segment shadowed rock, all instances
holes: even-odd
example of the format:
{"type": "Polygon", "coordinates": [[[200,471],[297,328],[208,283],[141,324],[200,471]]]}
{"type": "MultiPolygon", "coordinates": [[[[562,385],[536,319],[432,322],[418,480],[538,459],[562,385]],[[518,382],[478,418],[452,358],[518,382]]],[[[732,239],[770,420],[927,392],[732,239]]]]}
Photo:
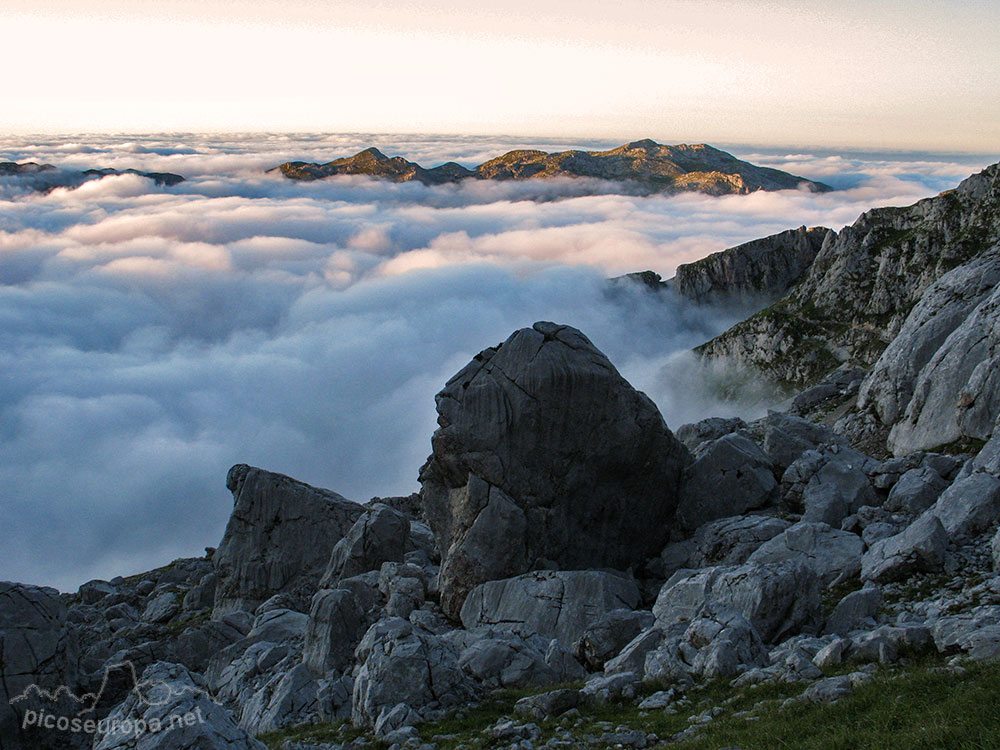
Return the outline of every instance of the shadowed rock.
{"type": "Polygon", "coordinates": [[[437,398],[439,427],[432,439],[433,453],[421,471],[423,509],[442,555],[440,582],[442,607],[452,618],[458,616],[467,593],[478,583],[514,576],[536,567],[625,569],[657,554],[665,543],[676,504],[678,483],[688,454],[665,425],[653,402],[626,382],[606,357],[578,330],[550,323],[536,323],[534,327],[517,331],[499,347],[487,349],[449,381],[437,398]]]}

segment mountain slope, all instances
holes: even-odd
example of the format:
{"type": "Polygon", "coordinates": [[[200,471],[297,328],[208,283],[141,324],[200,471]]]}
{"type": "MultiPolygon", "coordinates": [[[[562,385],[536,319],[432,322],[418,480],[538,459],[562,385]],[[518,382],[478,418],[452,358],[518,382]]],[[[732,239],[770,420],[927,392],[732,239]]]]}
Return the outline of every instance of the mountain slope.
{"type": "Polygon", "coordinates": [[[668,146],[647,139],[630,143],[611,150],[587,152],[575,150],[553,153],[535,150],[516,150],[487,161],[471,170],[451,162],[429,169],[398,156],[389,158],[375,148],[369,148],[355,155],[320,164],[296,161],[283,164],[275,168],[291,180],[314,180],[336,175],[367,175],[399,182],[417,181],[430,185],[469,179],[522,180],[556,177],[584,177],[619,182],[632,182],[649,192],[669,192],[697,191],[713,195],[744,194],[756,191],[804,188],[819,192],[829,190],[829,186],[774,169],[759,166],[740,160],[728,153],[704,144],[668,146]]]}

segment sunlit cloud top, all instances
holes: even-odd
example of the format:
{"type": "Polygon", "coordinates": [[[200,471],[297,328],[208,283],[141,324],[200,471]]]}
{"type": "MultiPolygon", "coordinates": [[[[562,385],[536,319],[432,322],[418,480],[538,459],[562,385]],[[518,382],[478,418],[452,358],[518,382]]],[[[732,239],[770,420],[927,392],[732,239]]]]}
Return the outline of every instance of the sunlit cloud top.
{"type": "Polygon", "coordinates": [[[665,142],[714,141],[993,150],[1000,138],[1000,63],[995,51],[995,29],[1000,28],[1000,6],[984,2],[730,2],[725,0],[544,3],[504,0],[483,6],[441,0],[319,3],[302,0],[196,1],[61,0],[40,10],[26,0],[7,0],[0,16],[5,31],[0,63],[7,72],[0,127],[22,131],[272,130],[552,134],[627,140],[649,136],[665,142]]]}

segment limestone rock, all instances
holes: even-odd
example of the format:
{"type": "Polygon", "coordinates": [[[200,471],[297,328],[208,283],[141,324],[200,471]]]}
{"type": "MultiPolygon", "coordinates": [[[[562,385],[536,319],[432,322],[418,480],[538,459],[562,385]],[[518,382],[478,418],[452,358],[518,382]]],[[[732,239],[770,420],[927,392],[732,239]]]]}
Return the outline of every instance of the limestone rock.
{"type": "Polygon", "coordinates": [[[467,593],[478,583],[517,575],[533,567],[626,569],[656,555],[666,541],[687,451],[670,433],[653,403],[630,386],[601,352],[578,330],[549,323],[536,323],[533,328],[519,330],[497,348],[487,349],[448,382],[437,398],[439,427],[432,439],[433,453],[421,471],[423,511],[437,539],[442,558],[440,585],[442,609],[452,617],[458,616],[467,593]]]}
{"type": "Polygon", "coordinates": [[[593,671],[601,670],[607,660],[618,655],[627,644],[641,632],[653,624],[654,618],[651,612],[626,609],[617,609],[606,613],[588,625],[574,647],[577,657],[593,671]]]}
{"type": "Polygon", "coordinates": [[[1000,479],[984,472],[976,472],[966,476],[961,476],[943,492],[935,503],[926,513],[936,516],[940,521],[949,537],[954,540],[966,540],[984,532],[992,530],[1000,520],[1000,479]]]}
{"type": "Polygon", "coordinates": [[[948,539],[947,532],[937,517],[928,511],[901,533],[876,542],[862,558],[862,579],[881,583],[902,580],[914,572],[936,572],[942,567],[948,539]]]}
{"type": "Polygon", "coordinates": [[[665,630],[696,618],[708,607],[731,610],[746,618],[766,643],[775,643],[792,634],[818,628],[821,615],[818,577],[812,569],[800,564],[771,564],[761,565],[745,564],[740,566],[722,566],[678,573],[665,583],[653,608],[658,627],[665,630]]]}
{"type": "Polygon", "coordinates": [[[793,230],[789,230],[713,254],[695,262],[678,266],[672,286],[679,295],[699,303],[733,307],[758,309],[783,297],[808,269],[819,250],[829,230],[823,227],[808,229],[804,226],[793,230]]]}
{"type": "Polygon", "coordinates": [[[950,484],[937,471],[929,467],[911,469],[905,472],[893,486],[883,507],[889,511],[902,511],[914,515],[919,514],[935,503],[941,493],[950,484]]]}
{"type": "Polygon", "coordinates": [[[326,587],[333,587],[343,578],[349,578],[373,570],[379,569],[384,562],[402,562],[409,537],[410,522],[403,514],[384,504],[375,504],[358,519],[345,536],[336,543],[320,585],[326,587]]]}
{"type": "Polygon", "coordinates": [[[116,719],[121,730],[96,736],[94,740],[94,750],[184,750],[195,747],[206,750],[265,750],[265,746],[237,725],[229,711],[211,700],[204,682],[181,665],[157,662],[143,672],[141,684],[107,717],[112,726],[116,719]],[[127,721],[133,723],[142,720],[147,727],[161,726],[160,731],[150,731],[136,738],[133,731],[126,733],[127,721]]]}
{"type": "Polygon", "coordinates": [[[829,634],[846,635],[855,629],[864,625],[869,618],[873,618],[877,613],[883,602],[883,596],[881,590],[877,587],[866,587],[846,595],[840,600],[827,620],[824,631],[829,634]]]}
{"type": "Polygon", "coordinates": [[[230,469],[226,486],[232,491],[235,504],[222,541],[212,559],[218,579],[214,614],[215,618],[234,610],[252,610],[274,594],[302,586],[308,590],[307,602],[326,567],[333,547],[350,529],[363,512],[363,507],[329,490],[315,488],[285,476],[241,464],[230,469]]]}
{"type": "Polygon", "coordinates": [[[466,628],[491,626],[525,634],[535,633],[547,638],[556,638],[567,647],[572,647],[590,625],[607,613],[620,608],[635,609],[640,599],[639,590],[633,581],[618,575],[597,571],[538,571],[513,578],[484,583],[472,590],[462,607],[461,620],[466,628]]]}
{"type": "Polygon", "coordinates": [[[819,577],[824,586],[831,586],[860,574],[863,543],[858,535],[831,528],[828,524],[804,521],[790,527],[758,548],[746,561],[751,564],[791,562],[801,563],[811,568],[819,577]]]}
{"type": "Polygon", "coordinates": [[[398,706],[405,705],[413,720],[419,720],[424,711],[466,704],[476,696],[475,685],[459,665],[456,649],[443,639],[421,631],[400,618],[386,618],[372,626],[363,638],[356,651],[356,660],[361,665],[355,681],[352,708],[352,721],[356,726],[382,729],[388,732],[404,724],[388,725],[383,720],[398,706]]]}
{"type": "Polygon", "coordinates": [[[682,527],[692,531],[703,524],[717,519],[740,515],[764,505],[776,498],[777,484],[769,461],[759,447],[746,437],[735,433],[718,439],[702,449],[699,456],[685,471],[677,512],[677,518],[682,527]]]}
{"type": "Polygon", "coordinates": [[[323,589],[314,594],[306,632],[303,661],[313,677],[323,677],[332,672],[341,672],[352,663],[354,650],[367,630],[365,613],[352,591],[341,589],[323,589]]]}
{"type": "MultiPolygon", "coordinates": [[[[707,358],[724,358],[737,367],[756,370],[772,380],[809,386],[846,362],[863,367],[872,365],[900,331],[909,313],[931,285],[953,269],[988,251],[1000,238],[1000,165],[995,165],[965,180],[957,188],[905,208],[875,208],[863,214],[854,224],[828,236],[803,278],[786,296],[696,350],[707,358]]],[[[962,337],[963,344],[954,348],[954,376],[946,378],[950,386],[963,385],[971,396],[988,392],[979,386],[991,380],[985,368],[989,358],[968,347],[974,339],[962,337]],[[960,350],[976,355],[967,368],[958,364],[960,350]],[[977,371],[973,388],[972,373],[981,363],[984,367],[977,371]]],[[[984,404],[976,404],[973,413],[985,413],[984,404]]],[[[952,389],[952,409],[959,390],[952,389]]]]}
{"type": "Polygon", "coordinates": [[[776,517],[761,515],[747,515],[718,519],[698,528],[690,539],[668,544],[660,555],[668,575],[681,568],[698,568],[719,565],[736,565],[744,563],[761,545],[785,531],[791,523],[776,517]]]}
{"type": "MultiPolygon", "coordinates": [[[[76,658],[76,648],[67,626],[67,611],[56,590],[10,582],[0,582],[0,743],[4,750],[23,750],[72,746],[64,732],[46,732],[42,727],[35,732],[24,720],[27,711],[47,710],[55,713],[63,704],[54,705],[32,685],[52,693],[64,684],[75,690],[76,676],[73,666],[76,658]]],[[[75,704],[68,706],[73,716],[80,708],[75,704]]]]}

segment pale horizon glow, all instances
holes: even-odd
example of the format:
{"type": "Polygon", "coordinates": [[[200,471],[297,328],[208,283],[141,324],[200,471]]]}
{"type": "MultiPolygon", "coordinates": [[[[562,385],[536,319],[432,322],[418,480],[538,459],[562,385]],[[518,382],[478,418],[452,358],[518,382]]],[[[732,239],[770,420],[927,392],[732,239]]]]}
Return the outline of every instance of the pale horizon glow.
{"type": "Polygon", "coordinates": [[[25,0],[8,0],[0,14],[5,33],[0,62],[8,72],[0,128],[9,132],[274,131],[544,135],[627,140],[648,136],[663,142],[713,142],[810,145],[834,147],[995,151],[1000,138],[1000,69],[993,36],[1000,23],[1000,8],[988,3],[845,2],[823,9],[803,0],[782,2],[619,2],[613,8],[587,0],[566,7],[508,0],[477,9],[431,0],[415,5],[394,0],[324,4],[299,0],[128,2],[121,0],[62,0],[39,11],[25,0]]]}

